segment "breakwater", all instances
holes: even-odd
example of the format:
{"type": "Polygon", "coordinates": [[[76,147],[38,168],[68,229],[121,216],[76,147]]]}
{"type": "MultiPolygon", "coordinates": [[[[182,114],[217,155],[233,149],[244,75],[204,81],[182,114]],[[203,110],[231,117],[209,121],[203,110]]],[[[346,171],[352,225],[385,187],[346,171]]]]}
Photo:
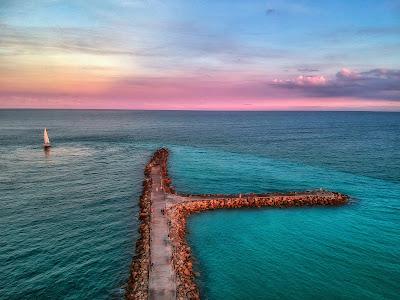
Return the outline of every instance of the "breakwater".
{"type": "Polygon", "coordinates": [[[149,274],[150,266],[150,237],[151,215],[151,207],[152,201],[151,196],[152,184],[151,171],[153,166],[162,163],[165,159],[163,161],[160,151],[156,151],[146,166],[144,172],[143,189],[139,201],[140,210],[139,215],[140,224],[139,227],[139,237],[136,243],[135,254],[133,258],[130,270],[130,276],[127,284],[126,293],[126,299],[148,299],[149,274]]]}
{"type": "Polygon", "coordinates": [[[167,149],[162,148],[156,151],[145,168],[145,178],[143,184],[143,191],[140,201],[140,236],[136,245],[136,255],[133,260],[126,295],[127,299],[200,299],[199,290],[195,283],[191,250],[186,240],[186,219],[190,214],[208,210],[241,208],[246,207],[277,207],[342,205],[348,202],[349,197],[340,193],[320,190],[316,191],[280,193],[263,194],[215,195],[211,194],[195,195],[181,194],[176,192],[172,186],[172,181],[169,177],[167,165],[169,153],[167,149]]]}

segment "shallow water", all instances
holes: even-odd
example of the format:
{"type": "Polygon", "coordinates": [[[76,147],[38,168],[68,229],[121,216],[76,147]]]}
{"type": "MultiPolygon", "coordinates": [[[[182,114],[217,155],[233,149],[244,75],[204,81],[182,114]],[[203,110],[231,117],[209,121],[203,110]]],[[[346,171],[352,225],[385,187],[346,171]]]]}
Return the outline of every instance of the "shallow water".
{"type": "Polygon", "coordinates": [[[301,190],[321,187],[346,193],[352,196],[352,204],[339,208],[314,208],[226,210],[196,214],[189,219],[189,240],[197,260],[198,280],[203,297],[209,299],[319,298],[330,299],[394,299],[399,295],[400,269],[399,237],[400,211],[400,113],[305,113],[271,112],[259,113],[91,111],[16,111],[2,110],[0,117],[0,298],[22,298],[105,299],[122,297],[137,234],[137,211],[144,164],[156,147],[167,146],[171,149],[170,171],[178,190],[189,192],[221,192],[228,193],[301,190]],[[47,126],[54,146],[47,156],[41,148],[42,129],[47,126]]]}

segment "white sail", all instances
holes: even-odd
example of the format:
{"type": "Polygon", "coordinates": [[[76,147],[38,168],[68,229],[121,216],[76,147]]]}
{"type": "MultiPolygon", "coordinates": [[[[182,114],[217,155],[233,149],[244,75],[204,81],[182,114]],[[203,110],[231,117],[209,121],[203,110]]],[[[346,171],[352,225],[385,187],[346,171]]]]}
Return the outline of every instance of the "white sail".
{"type": "Polygon", "coordinates": [[[45,128],[44,131],[44,144],[46,145],[50,145],[50,142],[47,131],[47,128],[45,128]]]}

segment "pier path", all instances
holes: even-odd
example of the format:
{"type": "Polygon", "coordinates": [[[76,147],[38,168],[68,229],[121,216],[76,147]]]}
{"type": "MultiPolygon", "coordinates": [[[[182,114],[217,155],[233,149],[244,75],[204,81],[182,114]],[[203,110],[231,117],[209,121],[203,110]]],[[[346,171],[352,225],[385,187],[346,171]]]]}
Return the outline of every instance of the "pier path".
{"type": "Polygon", "coordinates": [[[176,288],[175,275],[172,263],[172,248],[169,236],[168,222],[166,216],[160,211],[165,209],[166,205],[166,196],[162,188],[161,181],[161,176],[160,165],[152,166],[151,173],[152,183],[151,200],[152,198],[151,220],[151,231],[150,235],[151,239],[150,246],[150,258],[149,287],[149,299],[176,299],[176,288]]]}

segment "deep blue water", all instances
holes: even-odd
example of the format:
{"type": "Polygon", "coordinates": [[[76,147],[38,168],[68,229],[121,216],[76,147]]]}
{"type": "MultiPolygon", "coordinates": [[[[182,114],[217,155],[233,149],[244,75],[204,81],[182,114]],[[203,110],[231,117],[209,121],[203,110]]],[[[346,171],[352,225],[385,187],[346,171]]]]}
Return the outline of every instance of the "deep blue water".
{"type": "Polygon", "coordinates": [[[400,113],[332,112],[180,112],[0,110],[0,299],[106,299],[122,297],[137,234],[138,197],[140,193],[144,165],[154,149],[164,145],[171,149],[170,171],[178,190],[189,192],[221,192],[228,193],[302,190],[323,187],[352,195],[351,205],[335,208],[314,208],[226,210],[196,214],[189,219],[189,238],[200,275],[198,279],[203,298],[211,299],[396,299],[400,292],[400,113]],[[43,127],[48,127],[54,146],[47,156],[41,148],[43,127]]]}

